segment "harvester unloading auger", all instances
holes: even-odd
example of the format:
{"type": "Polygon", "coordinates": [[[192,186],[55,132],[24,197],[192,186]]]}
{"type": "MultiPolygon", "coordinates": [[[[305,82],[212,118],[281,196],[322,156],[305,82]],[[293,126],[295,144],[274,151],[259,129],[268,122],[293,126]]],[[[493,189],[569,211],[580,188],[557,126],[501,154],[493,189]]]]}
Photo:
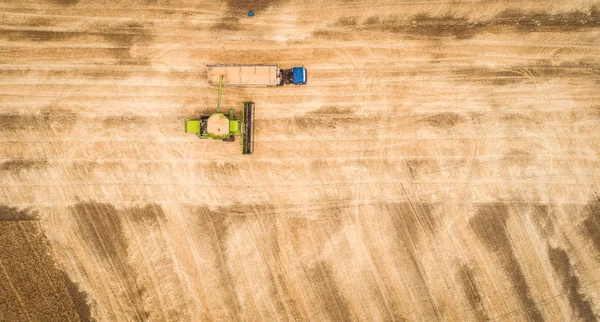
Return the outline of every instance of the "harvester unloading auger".
{"type": "Polygon", "coordinates": [[[202,116],[198,119],[186,120],[185,125],[185,129],[186,133],[196,133],[200,139],[216,139],[231,142],[235,141],[235,136],[241,136],[242,140],[242,154],[253,154],[253,132],[254,110],[254,103],[250,101],[243,101],[242,120],[236,120],[233,108],[226,114],[220,112],[221,96],[223,76],[220,76],[219,83],[218,93],[217,112],[207,116],[202,116]]]}

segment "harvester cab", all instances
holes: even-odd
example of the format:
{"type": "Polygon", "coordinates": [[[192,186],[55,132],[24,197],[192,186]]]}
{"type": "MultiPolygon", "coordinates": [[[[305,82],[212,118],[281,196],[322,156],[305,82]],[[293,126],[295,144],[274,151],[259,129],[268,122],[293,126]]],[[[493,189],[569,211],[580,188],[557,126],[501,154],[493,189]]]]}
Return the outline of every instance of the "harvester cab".
{"type": "Polygon", "coordinates": [[[235,140],[235,136],[241,136],[242,140],[242,154],[253,154],[253,131],[254,103],[250,101],[244,101],[241,120],[236,119],[234,110],[232,109],[226,114],[220,112],[221,95],[223,76],[221,76],[219,82],[217,112],[207,116],[202,116],[198,119],[185,120],[185,133],[196,133],[199,138],[204,139],[214,139],[232,142],[235,140]]]}

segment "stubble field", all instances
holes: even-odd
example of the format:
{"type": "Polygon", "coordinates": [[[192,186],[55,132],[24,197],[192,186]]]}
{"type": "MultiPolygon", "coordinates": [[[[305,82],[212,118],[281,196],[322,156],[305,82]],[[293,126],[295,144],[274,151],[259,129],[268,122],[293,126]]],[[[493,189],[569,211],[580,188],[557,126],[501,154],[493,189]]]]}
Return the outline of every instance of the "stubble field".
{"type": "Polygon", "coordinates": [[[600,317],[600,11],[598,1],[285,1],[115,1],[59,0],[47,2],[4,0],[0,6],[0,321],[197,321],[201,320],[422,321],[597,321],[600,317]],[[241,155],[240,142],[203,141],[183,131],[184,120],[214,111],[217,91],[206,83],[206,68],[210,64],[275,64],[285,68],[302,65],[308,69],[308,85],[271,88],[224,88],[222,106],[240,112],[243,99],[256,103],[254,155],[241,155]]]}

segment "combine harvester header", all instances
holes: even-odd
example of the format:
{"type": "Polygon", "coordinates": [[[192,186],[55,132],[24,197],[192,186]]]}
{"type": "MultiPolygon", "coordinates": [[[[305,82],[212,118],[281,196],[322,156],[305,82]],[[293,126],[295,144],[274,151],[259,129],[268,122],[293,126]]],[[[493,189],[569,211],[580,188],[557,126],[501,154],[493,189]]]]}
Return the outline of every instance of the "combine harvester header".
{"type": "Polygon", "coordinates": [[[302,67],[294,67],[290,69],[281,69],[275,65],[239,65],[235,66],[219,65],[207,65],[208,83],[215,86],[219,84],[220,77],[223,76],[223,85],[228,86],[281,86],[290,84],[299,85],[305,85],[307,82],[307,75],[306,68],[302,67]]]}

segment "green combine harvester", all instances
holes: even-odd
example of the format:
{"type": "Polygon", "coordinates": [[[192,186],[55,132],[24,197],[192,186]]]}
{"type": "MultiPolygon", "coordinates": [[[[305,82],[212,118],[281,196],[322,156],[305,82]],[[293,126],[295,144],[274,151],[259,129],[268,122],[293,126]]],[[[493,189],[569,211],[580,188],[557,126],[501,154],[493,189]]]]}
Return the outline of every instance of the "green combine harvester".
{"type": "Polygon", "coordinates": [[[209,116],[202,116],[198,119],[186,120],[185,125],[185,129],[186,133],[196,133],[199,138],[204,139],[216,139],[228,142],[233,142],[238,134],[242,139],[242,154],[253,154],[253,127],[254,103],[250,101],[243,101],[242,120],[235,119],[234,109],[231,109],[228,114],[220,113],[220,107],[223,76],[220,76],[218,92],[217,112],[209,116]]]}

